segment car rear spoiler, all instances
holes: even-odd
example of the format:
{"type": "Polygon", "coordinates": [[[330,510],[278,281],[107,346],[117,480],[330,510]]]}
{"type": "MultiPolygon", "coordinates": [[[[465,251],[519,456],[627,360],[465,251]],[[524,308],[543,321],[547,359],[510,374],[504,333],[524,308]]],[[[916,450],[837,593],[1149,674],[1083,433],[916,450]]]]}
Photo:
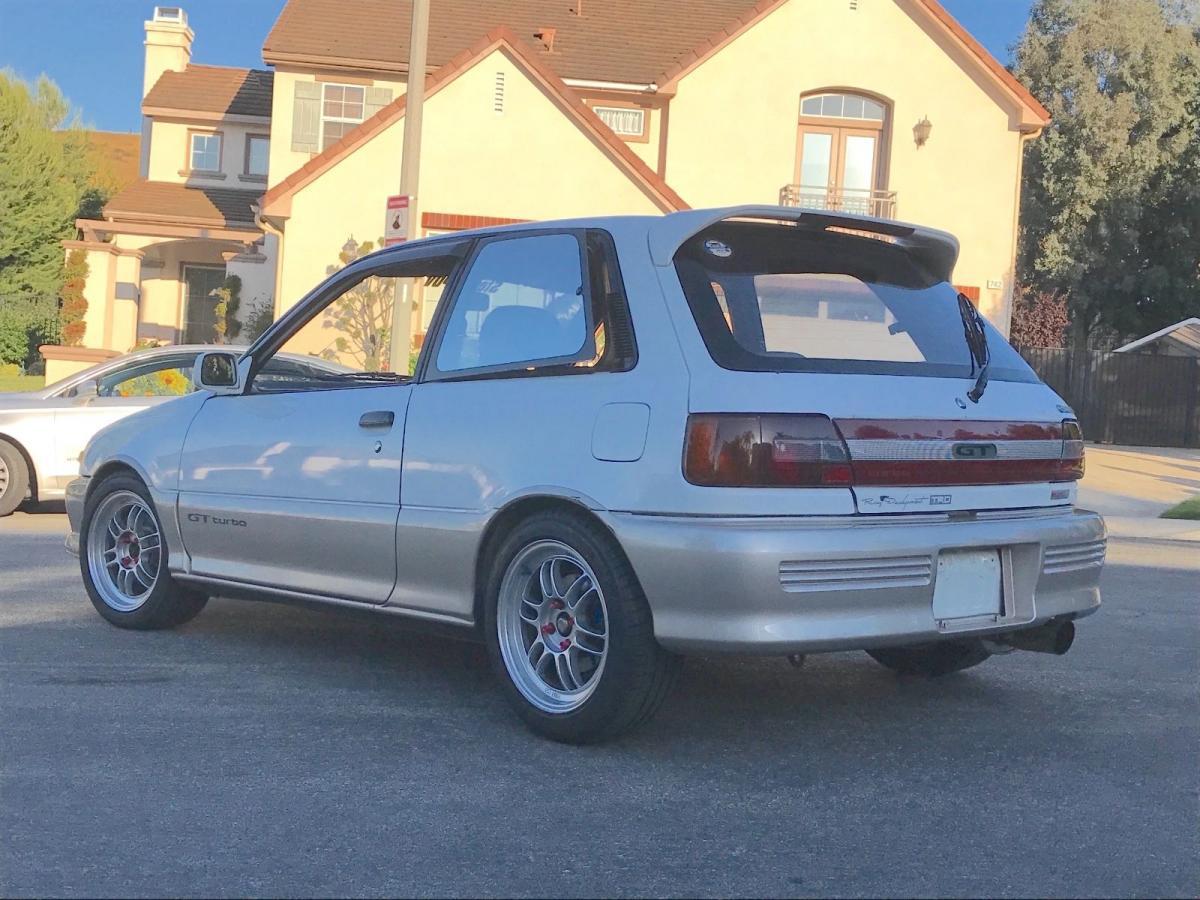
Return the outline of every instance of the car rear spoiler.
{"type": "Polygon", "coordinates": [[[648,239],[650,253],[655,266],[670,266],[680,246],[696,234],[717,223],[732,219],[745,219],[794,223],[816,229],[832,229],[877,236],[905,249],[921,266],[939,281],[950,281],[960,248],[957,239],[949,233],[911,224],[846,213],[788,207],[747,205],[723,208],[683,211],[664,216],[651,226],[648,239]]]}

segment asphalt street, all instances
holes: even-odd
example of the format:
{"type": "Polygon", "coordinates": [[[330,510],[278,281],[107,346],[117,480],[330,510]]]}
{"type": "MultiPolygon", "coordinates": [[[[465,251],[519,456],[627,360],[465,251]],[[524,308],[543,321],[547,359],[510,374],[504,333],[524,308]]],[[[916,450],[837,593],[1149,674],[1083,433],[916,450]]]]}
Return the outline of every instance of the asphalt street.
{"type": "Polygon", "coordinates": [[[394,624],[270,604],[215,600],[194,622],[174,632],[131,633],[105,625],[84,598],[75,561],[61,550],[63,517],[43,514],[0,521],[0,895],[768,895],[1195,896],[1200,889],[1200,553],[1195,546],[1127,542],[1111,547],[1103,610],[1081,624],[1075,648],[1064,658],[1018,652],[937,682],[899,679],[859,652],[812,657],[801,671],[778,659],[689,659],[678,687],[648,728],[613,745],[567,748],[535,739],[509,714],[478,647],[406,631],[394,624]]]}

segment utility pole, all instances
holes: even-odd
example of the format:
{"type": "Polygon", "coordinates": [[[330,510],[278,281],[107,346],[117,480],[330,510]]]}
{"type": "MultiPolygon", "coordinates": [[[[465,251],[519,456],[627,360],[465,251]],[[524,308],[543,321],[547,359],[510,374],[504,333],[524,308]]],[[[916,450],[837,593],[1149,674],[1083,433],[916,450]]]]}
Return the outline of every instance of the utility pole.
{"type": "MultiPolygon", "coordinates": [[[[421,147],[421,128],[425,90],[429,13],[429,0],[412,0],[412,10],[400,180],[400,195],[408,197],[408,225],[406,239],[411,239],[419,235],[420,214],[418,197],[421,147]]],[[[413,305],[417,295],[416,284],[407,281],[394,305],[392,329],[393,371],[406,372],[412,329],[413,305]]]]}

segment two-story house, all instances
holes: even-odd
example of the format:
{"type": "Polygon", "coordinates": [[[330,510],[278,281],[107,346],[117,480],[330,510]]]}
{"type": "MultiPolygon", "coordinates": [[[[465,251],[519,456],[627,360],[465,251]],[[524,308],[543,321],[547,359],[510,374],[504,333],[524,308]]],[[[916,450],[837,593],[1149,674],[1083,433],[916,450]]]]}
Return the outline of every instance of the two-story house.
{"type": "MultiPolygon", "coordinates": [[[[420,183],[411,226],[418,236],[500,221],[617,213],[658,213],[692,207],[749,203],[779,203],[852,211],[919,222],[954,232],[963,243],[955,281],[1003,329],[1010,313],[1023,148],[1050,120],[1043,106],[942,8],[935,0],[482,0],[432,3],[420,183]]],[[[108,204],[104,222],[80,222],[90,258],[107,252],[112,258],[86,343],[118,347],[131,336],[203,340],[208,329],[204,296],[226,268],[248,282],[242,296],[269,295],[278,314],[322,279],[347,240],[376,241],[384,232],[387,196],[397,193],[405,112],[410,7],[406,0],[288,0],[263,46],[268,72],[191,65],[184,13],[159,7],[147,28],[143,179],[108,204]]],[[[432,316],[433,301],[422,300],[411,325],[416,341],[432,316]]]]}

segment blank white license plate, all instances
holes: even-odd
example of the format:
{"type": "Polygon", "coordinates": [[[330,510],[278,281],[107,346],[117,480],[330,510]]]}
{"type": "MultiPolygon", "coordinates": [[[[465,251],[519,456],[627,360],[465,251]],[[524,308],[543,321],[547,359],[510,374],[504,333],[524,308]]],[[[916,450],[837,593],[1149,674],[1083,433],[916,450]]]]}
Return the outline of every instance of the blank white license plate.
{"type": "Polygon", "coordinates": [[[941,552],[938,557],[932,608],[934,618],[939,620],[1000,615],[1002,606],[1002,570],[999,550],[955,550],[941,552]]]}

